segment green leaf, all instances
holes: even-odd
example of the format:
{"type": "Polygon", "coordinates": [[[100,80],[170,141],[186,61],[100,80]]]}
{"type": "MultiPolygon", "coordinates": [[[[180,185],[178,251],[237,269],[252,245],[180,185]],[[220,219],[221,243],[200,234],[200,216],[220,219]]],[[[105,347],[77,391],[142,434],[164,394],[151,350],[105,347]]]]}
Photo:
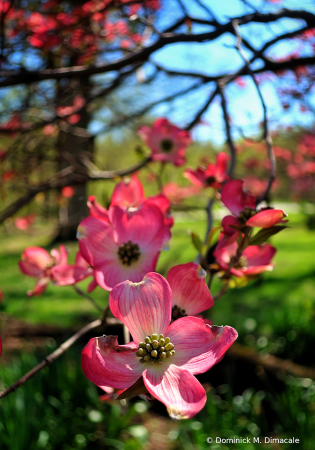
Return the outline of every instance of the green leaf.
{"type": "Polygon", "coordinates": [[[203,243],[197,234],[191,231],[191,237],[193,246],[194,246],[199,253],[201,253],[203,249],[203,243]]]}
{"type": "Polygon", "coordinates": [[[287,226],[273,226],[273,227],[262,229],[254,236],[250,239],[249,244],[250,245],[259,245],[264,243],[272,236],[276,234],[286,228],[291,228],[287,226]]]}
{"type": "Polygon", "coordinates": [[[210,230],[207,236],[206,243],[207,248],[210,248],[211,246],[212,241],[215,234],[218,231],[223,227],[219,226],[217,227],[215,227],[210,230]]]}

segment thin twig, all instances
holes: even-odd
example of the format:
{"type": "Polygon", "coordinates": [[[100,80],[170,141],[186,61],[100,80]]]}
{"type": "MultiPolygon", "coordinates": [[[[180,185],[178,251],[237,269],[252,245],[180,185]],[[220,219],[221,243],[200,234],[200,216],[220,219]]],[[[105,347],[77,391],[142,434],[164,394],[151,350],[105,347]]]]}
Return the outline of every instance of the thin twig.
{"type": "Polygon", "coordinates": [[[64,353],[82,336],[95,328],[99,327],[102,323],[102,319],[98,319],[84,327],[70,338],[66,341],[52,353],[49,355],[40,363],[8,388],[0,392],[0,399],[3,398],[16,390],[44,368],[56,360],[60,356],[64,353]]]}
{"type": "Polygon", "coordinates": [[[230,150],[231,160],[230,166],[228,172],[228,176],[232,177],[236,161],[236,149],[232,138],[230,120],[227,109],[227,104],[226,99],[224,93],[224,86],[223,82],[219,82],[217,83],[218,89],[218,91],[221,97],[221,105],[223,113],[226,130],[227,142],[228,145],[230,150]]]}
{"type": "Polygon", "coordinates": [[[263,136],[266,143],[267,150],[270,162],[270,175],[267,187],[265,191],[257,200],[257,204],[264,200],[268,200],[271,188],[276,176],[276,160],[272,145],[272,141],[271,136],[269,130],[267,114],[267,108],[257,80],[250,66],[250,63],[245,53],[242,48],[242,37],[239,31],[237,22],[233,22],[233,25],[237,39],[236,47],[246,66],[249,74],[254,82],[256,88],[262,105],[263,111],[263,121],[264,131],[263,136]]]}
{"type": "Polygon", "coordinates": [[[103,313],[103,308],[102,308],[98,305],[94,299],[84,292],[79,288],[75,285],[73,285],[74,290],[81,296],[90,302],[99,312],[103,313]]]}

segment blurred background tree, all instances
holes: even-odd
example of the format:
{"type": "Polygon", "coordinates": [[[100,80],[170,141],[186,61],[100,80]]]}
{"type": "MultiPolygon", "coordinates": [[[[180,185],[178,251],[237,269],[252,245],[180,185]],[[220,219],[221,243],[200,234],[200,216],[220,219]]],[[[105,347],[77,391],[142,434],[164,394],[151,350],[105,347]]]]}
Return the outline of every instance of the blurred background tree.
{"type": "MultiPolygon", "coordinates": [[[[240,147],[249,144],[258,159],[267,154],[262,144],[254,145],[251,140],[262,141],[264,136],[280,132],[288,127],[311,128],[313,121],[314,98],[313,89],[314,74],[315,16],[311,6],[298,10],[294,0],[281,1],[227,1],[215,6],[210,2],[108,0],[92,1],[15,1],[1,0],[0,111],[1,150],[0,157],[2,222],[36,197],[37,207],[48,215],[57,213],[55,206],[49,206],[56,195],[59,205],[59,226],[55,238],[66,240],[75,236],[77,225],[86,213],[86,181],[104,177],[98,166],[105,170],[104,155],[112,150],[103,145],[109,134],[114,142],[128,142],[126,164],[138,161],[145,153],[139,142],[130,143],[130,130],[135,131],[140,124],[162,114],[193,132],[197,141],[213,143],[218,146],[227,142],[232,156],[231,172],[235,164],[235,141],[245,140],[240,147]],[[265,100],[270,125],[264,129],[264,112],[253,74],[265,100]],[[64,196],[61,188],[75,186],[64,196]],[[99,149],[96,155],[95,143],[99,149]]],[[[305,164],[295,156],[285,171],[285,176],[294,177],[294,192],[309,192],[310,183],[304,180],[303,171],[313,177],[313,156],[309,153],[300,154],[305,164]]],[[[121,168],[121,158],[113,158],[112,169],[121,168]]],[[[309,133],[309,144],[313,136],[309,133]]]]}

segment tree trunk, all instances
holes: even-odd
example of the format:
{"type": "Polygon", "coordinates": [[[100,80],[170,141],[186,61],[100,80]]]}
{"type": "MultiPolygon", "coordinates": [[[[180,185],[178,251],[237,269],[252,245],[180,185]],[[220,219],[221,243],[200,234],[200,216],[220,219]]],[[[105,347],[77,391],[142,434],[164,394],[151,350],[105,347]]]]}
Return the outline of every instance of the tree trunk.
{"type": "MultiPolygon", "coordinates": [[[[73,125],[69,125],[65,118],[61,123],[58,144],[58,162],[59,170],[75,165],[83,171],[87,168],[81,163],[81,157],[88,154],[93,155],[93,138],[87,136],[87,127],[90,119],[90,115],[85,107],[79,111],[80,120],[73,125]],[[86,130],[86,137],[85,135],[84,130],[86,130]]],[[[59,213],[59,226],[54,242],[67,241],[76,239],[77,228],[79,224],[87,215],[87,185],[83,184],[74,187],[74,195],[69,198],[61,197],[59,213]]],[[[80,95],[86,99],[88,94],[89,86],[88,78],[87,79],[71,80],[65,86],[60,82],[58,88],[58,105],[63,106],[72,106],[76,96],[80,95]]]]}

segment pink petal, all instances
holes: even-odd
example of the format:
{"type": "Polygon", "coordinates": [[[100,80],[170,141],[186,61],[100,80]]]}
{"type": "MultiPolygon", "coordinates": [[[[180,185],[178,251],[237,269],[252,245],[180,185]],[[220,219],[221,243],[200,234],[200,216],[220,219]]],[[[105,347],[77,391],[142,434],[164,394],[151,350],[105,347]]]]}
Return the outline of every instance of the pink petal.
{"type": "Polygon", "coordinates": [[[110,206],[110,219],[114,229],[115,239],[118,245],[128,242],[130,239],[133,244],[137,243],[141,250],[142,246],[153,245],[157,250],[162,248],[165,233],[164,226],[164,218],[159,208],[154,205],[148,204],[145,201],[140,207],[126,211],[116,205],[110,206]]]}
{"type": "Polygon", "coordinates": [[[81,267],[84,268],[90,267],[89,266],[87,262],[82,256],[79,251],[76,253],[75,260],[75,266],[81,267]]]}
{"type": "Polygon", "coordinates": [[[171,418],[176,419],[187,419],[192,417],[200,411],[204,406],[206,402],[206,392],[199,382],[189,371],[171,364],[169,367],[163,369],[162,364],[160,368],[156,367],[148,367],[143,373],[144,384],[151,394],[165,405],[171,418]]]}
{"type": "Polygon", "coordinates": [[[47,267],[51,262],[51,258],[48,252],[44,249],[40,247],[30,247],[26,248],[22,255],[22,260],[35,265],[43,269],[47,267]]]}
{"type": "Polygon", "coordinates": [[[50,281],[50,277],[47,277],[43,276],[45,277],[40,277],[37,281],[35,286],[33,290],[27,292],[27,296],[31,297],[32,296],[39,296],[43,293],[44,293],[50,281]]]}
{"type": "Polygon", "coordinates": [[[137,381],[141,375],[143,370],[143,366],[139,361],[135,354],[137,347],[132,342],[124,349],[118,346],[117,336],[104,336],[91,339],[82,351],[81,361],[83,372],[88,379],[98,386],[104,389],[108,387],[119,389],[124,389],[129,387],[137,381]]]}
{"type": "Polygon", "coordinates": [[[90,196],[89,195],[87,204],[88,206],[90,215],[94,217],[97,217],[104,220],[109,221],[109,217],[108,210],[101,206],[96,200],[95,196],[90,196]]]}
{"type": "Polygon", "coordinates": [[[30,263],[27,261],[23,261],[23,260],[18,262],[19,268],[22,273],[28,276],[34,277],[37,278],[43,274],[44,272],[43,268],[38,266],[37,264],[30,263]]]}
{"type": "Polygon", "coordinates": [[[124,208],[126,207],[139,205],[145,198],[144,189],[141,183],[135,175],[133,175],[129,178],[124,179],[116,185],[112,195],[111,202],[112,206],[115,204],[124,208]]]}
{"type": "Polygon", "coordinates": [[[244,251],[242,255],[246,257],[247,264],[246,265],[247,267],[251,266],[255,266],[268,265],[271,261],[277,251],[275,247],[274,247],[269,244],[257,246],[248,246],[244,251]]]}
{"type": "Polygon", "coordinates": [[[282,210],[281,210],[267,209],[269,210],[264,210],[255,215],[249,219],[246,223],[247,226],[253,227],[268,228],[279,223],[283,223],[283,218],[287,216],[282,210]]]}
{"type": "Polygon", "coordinates": [[[93,267],[98,264],[103,264],[108,261],[116,260],[117,257],[118,247],[114,240],[113,229],[109,223],[99,218],[90,216],[84,219],[80,224],[78,228],[78,235],[80,252],[85,260],[93,267]]]}
{"type": "Polygon", "coordinates": [[[67,264],[68,256],[67,252],[64,246],[60,244],[59,251],[56,249],[52,249],[51,254],[54,260],[54,263],[63,265],[67,264]]]}
{"type": "Polygon", "coordinates": [[[207,177],[205,174],[205,170],[200,167],[199,167],[195,170],[191,168],[187,168],[184,172],[184,176],[196,186],[203,186],[206,182],[207,177]]]}
{"type": "Polygon", "coordinates": [[[274,264],[269,264],[267,265],[247,267],[246,267],[242,269],[243,275],[250,276],[252,276],[260,274],[266,271],[272,271],[274,266],[274,264]]]}
{"type": "Polygon", "coordinates": [[[172,295],[171,290],[167,282],[160,274],[154,273],[148,273],[140,283],[133,283],[129,281],[124,282],[114,287],[110,294],[109,301],[110,308],[114,316],[122,321],[129,330],[133,338],[136,343],[144,341],[145,337],[154,333],[160,334],[164,334],[165,330],[171,321],[172,295]]]}
{"type": "Polygon", "coordinates": [[[204,324],[209,325],[213,325],[213,321],[199,314],[197,315],[193,316],[202,320],[203,320],[204,324]]]}
{"type": "Polygon", "coordinates": [[[90,293],[94,290],[95,290],[98,285],[96,281],[93,279],[89,284],[87,290],[88,293],[90,293]]]}
{"type": "Polygon", "coordinates": [[[149,197],[150,198],[146,199],[146,203],[154,204],[154,205],[158,207],[163,214],[164,215],[165,215],[169,214],[171,206],[171,202],[170,201],[164,194],[157,194],[157,195],[149,197]]]}
{"type": "Polygon", "coordinates": [[[94,269],[94,277],[99,286],[106,290],[111,290],[114,286],[127,280],[138,283],[142,281],[144,276],[148,273],[154,271],[156,266],[159,253],[153,252],[149,250],[144,252],[141,248],[141,254],[139,260],[133,263],[129,266],[125,265],[117,258],[116,260],[107,262],[102,265],[97,265],[94,269]]]}
{"type": "Polygon", "coordinates": [[[238,232],[237,231],[235,228],[231,228],[231,224],[233,226],[239,226],[240,224],[238,220],[235,216],[227,215],[229,216],[225,216],[222,220],[222,224],[223,230],[224,235],[229,236],[233,235],[238,232]]]}
{"type": "Polygon", "coordinates": [[[238,246],[237,242],[235,241],[228,245],[220,246],[219,245],[221,241],[220,241],[215,251],[214,252],[214,258],[215,256],[217,262],[220,266],[222,268],[225,270],[227,269],[230,263],[231,258],[235,256],[237,252],[238,246]]]}
{"type": "Polygon", "coordinates": [[[226,179],[227,165],[229,158],[227,154],[223,152],[220,152],[217,157],[216,162],[216,168],[215,177],[217,181],[222,183],[226,179]]]}
{"type": "Polygon", "coordinates": [[[229,326],[222,327],[205,325],[202,319],[187,316],[179,319],[173,322],[166,330],[165,335],[169,337],[174,346],[175,354],[171,359],[171,363],[188,370],[193,374],[203,373],[210,369],[224,354],[236,339],[238,335],[235,329],[229,326]]]}
{"type": "Polygon", "coordinates": [[[167,280],[172,290],[172,306],[176,305],[185,310],[187,315],[194,315],[212,307],[214,303],[210,292],[205,282],[206,273],[198,264],[192,263],[186,263],[188,264],[178,265],[171,268],[167,276],[167,280]]]}
{"type": "Polygon", "coordinates": [[[238,216],[240,212],[244,210],[245,207],[255,209],[256,198],[243,190],[243,180],[231,180],[225,184],[222,190],[221,195],[221,199],[225,206],[231,211],[233,215],[238,216]]]}
{"type": "Polygon", "coordinates": [[[91,275],[92,275],[92,269],[89,267],[85,267],[85,268],[77,266],[71,265],[57,265],[52,268],[51,272],[52,278],[55,284],[59,286],[73,285],[81,281],[91,275]]]}

